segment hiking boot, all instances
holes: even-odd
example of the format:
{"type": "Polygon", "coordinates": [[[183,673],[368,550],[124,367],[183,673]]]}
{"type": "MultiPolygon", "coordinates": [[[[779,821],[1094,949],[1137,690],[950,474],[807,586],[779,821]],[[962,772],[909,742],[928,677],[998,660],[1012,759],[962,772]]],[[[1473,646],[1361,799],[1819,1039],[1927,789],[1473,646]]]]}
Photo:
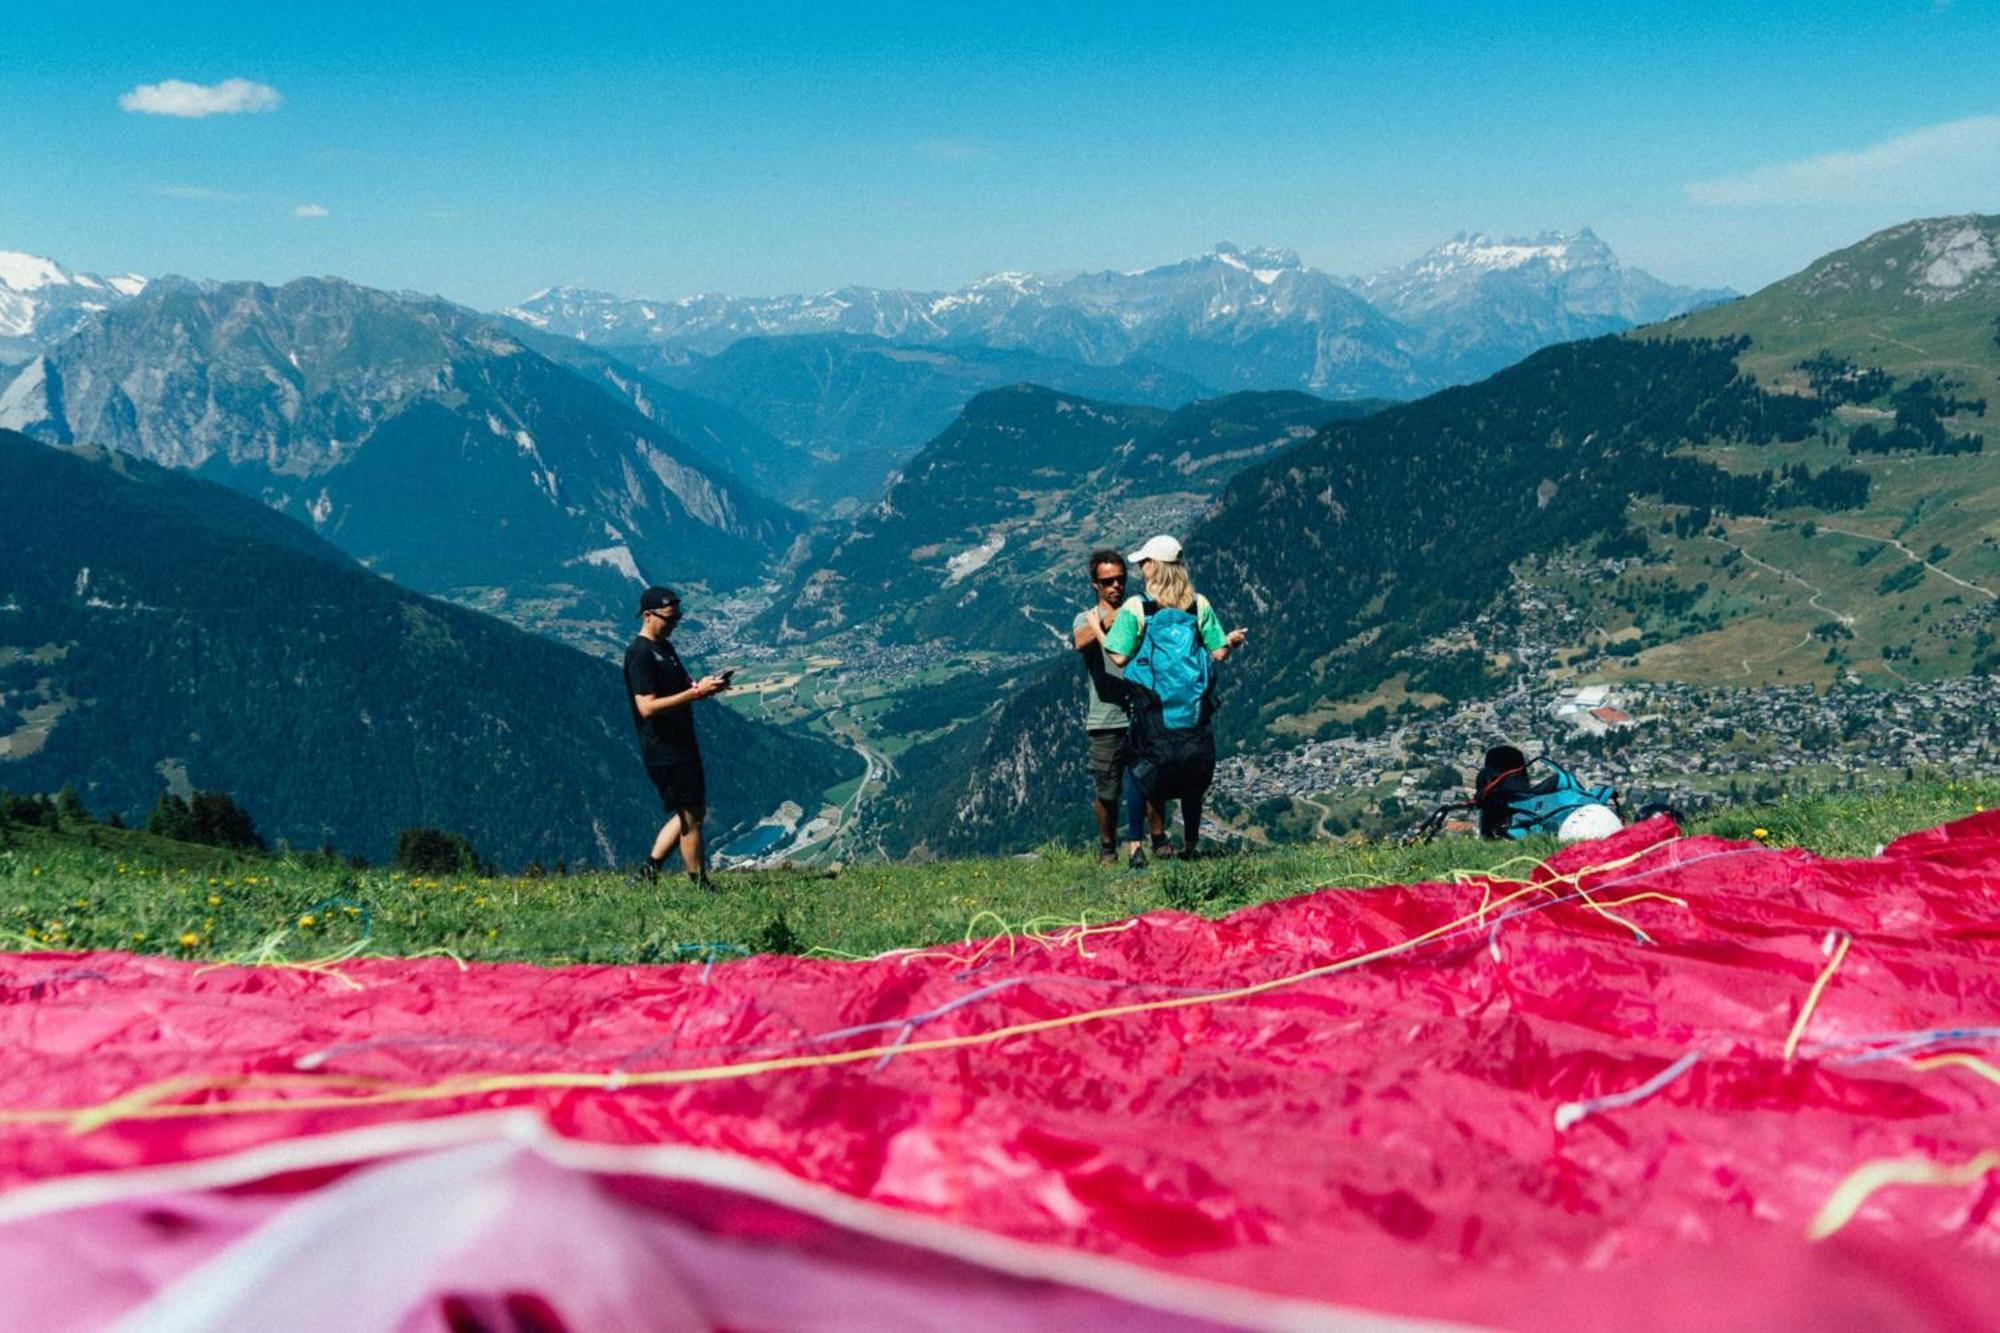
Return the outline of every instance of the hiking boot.
{"type": "Polygon", "coordinates": [[[660,877],[660,867],[649,861],[641,863],[629,871],[625,879],[628,884],[636,885],[657,883],[660,877]]]}
{"type": "Polygon", "coordinates": [[[1136,871],[1145,869],[1148,864],[1148,857],[1144,848],[1135,846],[1129,854],[1128,863],[1129,868],[1136,871]]]}
{"type": "Polygon", "coordinates": [[[720,892],[705,873],[698,876],[692,875],[688,876],[690,886],[706,894],[715,894],[720,892]]]}
{"type": "Polygon", "coordinates": [[[1118,859],[1117,851],[1114,844],[1105,844],[1100,846],[1097,856],[1097,864],[1101,866],[1115,866],[1118,859]]]}
{"type": "Polygon", "coordinates": [[[1179,852],[1178,856],[1181,861],[1189,862],[1201,859],[1201,854],[1197,847],[1189,846],[1179,852]]]}
{"type": "Polygon", "coordinates": [[[1152,838],[1151,851],[1154,858],[1168,860],[1175,858],[1176,850],[1170,838],[1162,835],[1152,838]]]}

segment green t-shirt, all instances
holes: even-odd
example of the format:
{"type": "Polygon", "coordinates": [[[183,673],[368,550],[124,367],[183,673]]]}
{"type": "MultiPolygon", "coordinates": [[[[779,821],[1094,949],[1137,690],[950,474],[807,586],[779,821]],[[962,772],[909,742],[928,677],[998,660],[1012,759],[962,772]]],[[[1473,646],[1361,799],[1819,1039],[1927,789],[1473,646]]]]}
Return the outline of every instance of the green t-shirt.
{"type": "MultiPolygon", "coordinates": [[[[1106,637],[1105,651],[1128,658],[1136,651],[1142,634],[1145,617],[1143,597],[1134,596],[1121,607],[1106,637]]],[[[1227,635],[1206,597],[1196,594],[1197,633],[1204,647],[1212,652],[1227,646],[1227,635]]]]}

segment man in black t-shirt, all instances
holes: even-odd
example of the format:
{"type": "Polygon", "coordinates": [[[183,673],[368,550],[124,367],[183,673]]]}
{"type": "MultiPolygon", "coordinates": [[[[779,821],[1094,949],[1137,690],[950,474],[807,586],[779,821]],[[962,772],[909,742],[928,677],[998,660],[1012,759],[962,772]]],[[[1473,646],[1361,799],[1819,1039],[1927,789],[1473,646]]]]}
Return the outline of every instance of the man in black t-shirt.
{"type": "Polygon", "coordinates": [[[680,597],[672,589],[654,586],[643,591],[640,603],[641,631],[628,648],[623,662],[626,687],[646,769],[660,795],[668,818],[657,834],[642,876],[654,880],[677,842],[688,877],[702,888],[708,888],[702,830],[706,809],[705,777],[694,724],[692,703],[728,689],[727,675],[693,681],[669,639],[681,619],[680,597]]]}

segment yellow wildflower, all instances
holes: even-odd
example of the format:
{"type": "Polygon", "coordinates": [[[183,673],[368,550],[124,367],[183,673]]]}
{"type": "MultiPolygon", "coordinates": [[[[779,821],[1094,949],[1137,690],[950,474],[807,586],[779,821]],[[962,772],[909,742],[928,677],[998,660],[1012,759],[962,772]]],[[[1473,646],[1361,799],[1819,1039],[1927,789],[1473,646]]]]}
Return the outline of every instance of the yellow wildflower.
{"type": "Polygon", "coordinates": [[[180,945],[184,948],[191,949],[197,947],[201,941],[199,935],[192,931],[182,933],[179,939],[180,945]]]}
{"type": "Polygon", "coordinates": [[[209,894],[206,899],[207,905],[213,907],[221,904],[222,898],[216,894],[209,894]]]}
{"type": "Polygon", "coordinates": [[[315,917],[311,914],[306,914],[299,917],[297,923],[300,928],[305,929],[309,929],[315,925],[315,917]]]}
{"type": "Polygon", "coordinates": [[[1752,829],[1752,836],[1757,839],[1761,840],[1768,839],[1770,835],[1768,828],[1758,827],[1752,829]]]}

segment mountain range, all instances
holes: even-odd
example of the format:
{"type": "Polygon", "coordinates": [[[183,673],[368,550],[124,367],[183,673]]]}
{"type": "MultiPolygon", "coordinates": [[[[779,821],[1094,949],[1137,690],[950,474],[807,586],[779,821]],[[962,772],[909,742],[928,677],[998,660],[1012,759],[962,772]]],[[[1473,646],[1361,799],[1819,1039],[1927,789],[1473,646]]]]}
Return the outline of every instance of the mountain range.
{"type": "Polygon", "coordinates": [[[950,292],[844,288],[818,294],[762,298],[703,295],[671,301],[637,300],[575,288],[546,288],[505,313],[538,327],[606,346],[652,344],[687,355],[714,355],[744,338],[842,333],[919,346],[960,345],[1020,349],[1096,367],[1140,359],[1192,377],[1215,390],[1296,388],[1331,397],[1408,397],[1480,376],[1553,341],[1668,317],[1733,294],[1673,287],[1625,265],[1587,228],[1573,234],[1548,233],[1529,242],[1461,235],[1405,266],[1365,280],[1340,278],[1302,264],[1294,252],[1219,244],[1209,253],[1143,271],[1050,275],[1001,272],[950,292]]]}
{"type": "MultiPolygon", "coordinates": [[[[1992,630],[2000,568],[2000,463],[1984,449],[1989,402],[2000,401],[2000,220],[1972,216],[1919,221],[1869,237],[1750,297],[1672,315],[1717,294],[1663,290],[1585,233],[1510,243],[1461,236],[1402,271],[1337,282],[1278,252],[1229,249],[1143,273],[987,282],[960,304],[880,293],[735,311],[719,299],[684,319],[689,342],[607,317],[584,343],[545,309],[485,317],[447,303],[317,279],[277,289],[163,279],[92,312],[38,358],[0,374],[0,419],[52,440],[88,440],[216,477],[310,521],[325,538],[403,581],[558,628],[570,606],[602,636],[643,570],[686,567],[718,587],[762,578],[779,596],[752,631],[768,642],[826,636],[1019,652],[1062,630],[1084,549],[1161,528],[1181,532],[1199,584],[1253,639],[1227,666],[1224,739],[1245,748],[1347,736],[1358,714],[1445,710],[1527,667],[1494,644],[1523,597],[1559,595],[1579,611],[1535,659],[1574,678],[1868,685],[2000,668],[1992,630]],[[1568,338],[1470,382],[1398,404],[1332,404],[1303,392],[1330,328],[1351,339],[1338,364],[1404,376],[1405,397],[1432,377],[1511,359],[1515,347],[1568,338]],[[757,492],[789,486],[830,520],[817,529],[757,492]],[[1238,374],[1282,376],[1282,390],[1218,394],[1238,374]]],[[[901,821],[890,847],[995,848],[1060,819],[1080,758],[1046,742],[1075,703],[1075,663],[1060,653],[1042,667],[1009,666],[1007,697],[967,690],[978,714],[927,725],[871,817],[901,821]]]]}
{"type": "Polygon", "coordinates": [[[487,607],[579,639],[615,637],[638,587],[651,580],[738,586],[752,579],[803,530],[800,518],[730,475],[628,402],[531,349],[487,318],[437,299],[380,292],[336,279],[300,279],[280,287],[167,278],[100,312],[32,360],[0,372],[0,425],[55,442],[91,443],[220,480],[304,521],[350,555],[414,588],[487,607]]]}
{"type": "Polygon", "coordinates": [[[1142,361],[1100,367],[1056,359],[1033,351],[976,346],[911,346],[851,333],[743,338],[715,356],[682,361],[653,346],[617,349],[658,378],[695,397],[731,408],[784,444],[780,450],[729,455],[727,464],[785,502],[835,518],[850,516],[879,499],[889,478],[926,443],[948,427],[976,394],[1005,386],[1031,383],[1081,395],[1168,408],[1216,395],[1197,379],[1142,361]]]}
{"type": "MultiPolygon", "coordinates": [[[[563,859],[605,865],[638,858],[661,820],[657,796],[641,771],[618,666],[463,608],[422,597],[369,572],[300,524],[224,487],[105,449],[59,447],[0,430],[0,707],[0,785],[29,791],[75,784],[89,805],[136,819],[170,786],[228,789],[269,838],[386,858],[401,828],[437,825],[467,835],[482,853],[506,866],[563,859]]],[[[817,810],[824,790],[850,775],[851,760],[831,744],[751,721],[720,705],[701,705],[698,724],[708,751],[716,844],[790,800],[817,810]]]]}

